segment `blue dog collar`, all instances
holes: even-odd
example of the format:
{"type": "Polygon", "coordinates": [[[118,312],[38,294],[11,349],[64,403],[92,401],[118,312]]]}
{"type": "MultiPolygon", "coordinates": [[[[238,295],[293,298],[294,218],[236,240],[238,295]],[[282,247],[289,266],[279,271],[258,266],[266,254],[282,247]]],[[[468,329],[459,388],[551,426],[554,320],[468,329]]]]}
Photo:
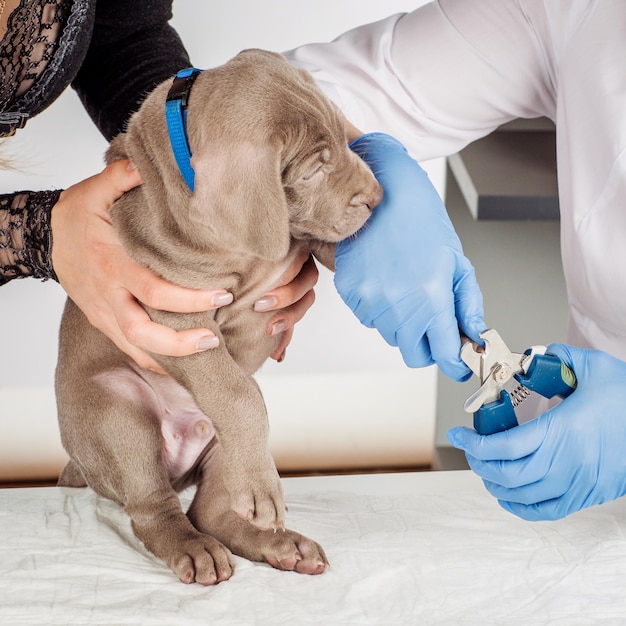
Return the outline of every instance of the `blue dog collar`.
{"type": "Polygon", "coordinates": [[[181,174],[192,192],[194,191],[195,174],[191,164],[191,153],[187,137],[186,126],[188,100],[191,89],[195,80],[201,71],[196,68],[188,68],[178,72],[167,95],[165,108],[166,120],[171,146],[181,174]]]}

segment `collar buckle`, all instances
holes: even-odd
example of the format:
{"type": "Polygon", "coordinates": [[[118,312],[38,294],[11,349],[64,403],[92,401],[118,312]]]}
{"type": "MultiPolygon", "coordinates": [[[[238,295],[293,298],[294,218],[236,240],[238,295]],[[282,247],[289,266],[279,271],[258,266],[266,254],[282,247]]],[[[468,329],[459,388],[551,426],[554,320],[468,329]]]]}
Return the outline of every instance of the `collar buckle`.
{"type": "Polygon", "coordinates": [[[191,89],[201,70],[194,68],[188,68],[178,72],[172,83],[166,99],[165,107],[166,121],[172,150],[181,174],[192,192],[194,191],[195,177],[194,171],[191,165],[191,153],[188,141],[186,123],[188,102],[191,89]]]}

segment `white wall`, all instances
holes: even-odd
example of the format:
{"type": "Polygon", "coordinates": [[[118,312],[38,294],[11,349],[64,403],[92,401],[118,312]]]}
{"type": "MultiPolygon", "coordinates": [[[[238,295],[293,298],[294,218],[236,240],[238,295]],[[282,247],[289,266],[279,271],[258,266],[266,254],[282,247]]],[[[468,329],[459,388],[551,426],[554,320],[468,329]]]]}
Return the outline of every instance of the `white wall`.
{"type": "MultiPolygon", "coordinates": [[[[322,271],[316,306],[299,325],[284,364],[268,363],[259,378],[265,390],[274,432],[292,466],[326,448],[334,450],[325,464],[332,465],[356,455],[368,455],[374,465],[428,460],[432,443],[436,376],[432,369],[418,371],[405,368],[396,350],[389,348],[375,332],[361,327],[336,295],[329,272],[322,271]],[[306,412],[299,401],[313,380],[317,390],[306,400],[306,412]],[[379,436],[380,422],[385,422],[387,436],[379,436]]],[[[177,0],[174,23],[188,48],[194,65],[205,68],[222,63],[243,48],[258,47],[282,51],[306,42],[330,40],[350,27],[398,12],[410,10],[425,2],[418,0],[318,0],[312,4],[287,0],[231,0],[221,3],[177,0]]],[[[2,358],[0,362],[0,432],[27,436],[34,410],[31,402],[33,395],[50,394],[56,357],[56,335],[64,294],[57,284],[17,279],[0,290],[0,326],[3,330],[2,358]]],[[[71,89],[57,103],[4,145],[21,172],[1,173],[0,192],[22,189],[63,188],[99,170],[106,145],[85,114],[71,89]]],[[[443,167],[441,162],[426,164],[435,183],[442,189],[443,167]]],[[[42,436],[49,437],[53,414],[40,417],[47,421],[42,436]]],[[[38,400],[37,411],[55,412],[38,400]]]]}

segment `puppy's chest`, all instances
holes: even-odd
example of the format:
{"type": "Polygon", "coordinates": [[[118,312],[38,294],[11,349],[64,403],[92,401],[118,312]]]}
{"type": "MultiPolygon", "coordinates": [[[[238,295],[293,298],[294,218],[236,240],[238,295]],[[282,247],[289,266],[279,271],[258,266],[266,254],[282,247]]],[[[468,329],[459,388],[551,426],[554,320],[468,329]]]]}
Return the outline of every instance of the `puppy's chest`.
{"type": "Polygon", "coordinates": [[[280,343],[281,335],[271,336],[267,330],[272,319],[277,315],[278,311],[260,312],[254,310],[255,302],[279,285],[285,272],[290,266],[295,256],[295,252],[282,262],[268,266],[258,265],[245,279],[233,288],[235,298],[233,303],[216,311],[215,318],[230,354],[240,367],[249,374],[254,373],[263,363],[280,343]]]}
{"type": "Polygon", "coordinates": [[[248,374],[252,374],[261,367],[263,363],[280,343],[280,335],[272,336],[268,334],[267,328],[274,313],[261,313],[253,311],[251,308],[222,316],[218,313],[216,317],[228,352],[238,365],[248,374]]]}

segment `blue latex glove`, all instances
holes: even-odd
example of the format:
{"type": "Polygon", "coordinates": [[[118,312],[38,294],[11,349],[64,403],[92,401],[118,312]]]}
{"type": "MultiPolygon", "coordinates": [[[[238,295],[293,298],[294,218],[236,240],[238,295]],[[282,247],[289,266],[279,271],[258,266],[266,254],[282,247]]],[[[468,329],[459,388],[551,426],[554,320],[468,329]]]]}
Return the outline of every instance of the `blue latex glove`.
{"type": "Polygon", "coordinates": [[[448,439],[453,445],[464,450],[470,467],[481,476],[488,491],[498,499],[503,508],[527,520],[547,520],[558,519],[581,509],[615,499],[626,494],[626,363],[601,352],[554,344],[547,351],[558,356],[574,371],[578,382],[576,390],[557,406],[531,421],[506,431],[487,436],[480,436],[471,429],[460,427],[449,430],[448,439]]]}
{"type": "Polygon", "coordinates": [[[335,262],[335,285],[342,298],[364,325],[376,328],[389,344],[399,347],[405,363],[411,367],[422,367],[436,363],[444,374],[455,380],[466,380],[472,373],[460,359],[460,342],[459,329],[473,340],[480,342],[479,333],[485,329],[483,318],[482,297],[472,265],[463,254],[461,244],[439,196],[424,171],[396,139],[381,133],[372,133],[357,139],[350,146],[370,167],[383,188],[385,196],[363,229],[355,236],[338,244],[335,262]]]}

